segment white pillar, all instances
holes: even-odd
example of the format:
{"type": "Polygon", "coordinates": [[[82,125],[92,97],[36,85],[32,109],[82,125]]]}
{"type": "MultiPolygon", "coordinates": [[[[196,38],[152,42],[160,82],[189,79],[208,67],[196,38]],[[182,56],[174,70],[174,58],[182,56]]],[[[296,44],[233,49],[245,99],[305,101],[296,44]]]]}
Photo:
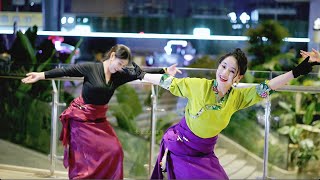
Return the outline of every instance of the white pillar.
{"type": "Polygon", "coordinates": [[[315,36],[314,25],[314,21],[318,18],[320,18],[320,13],[319,9],[320,5],[320,0],[310,0],[309,8],[309,18],[308,35],[309,39],[310,37],[310,42],[308,44],[308,51],[309,51],[313,48],[319,50],[319,43],[316,43],[315,40],[315,36]]]}

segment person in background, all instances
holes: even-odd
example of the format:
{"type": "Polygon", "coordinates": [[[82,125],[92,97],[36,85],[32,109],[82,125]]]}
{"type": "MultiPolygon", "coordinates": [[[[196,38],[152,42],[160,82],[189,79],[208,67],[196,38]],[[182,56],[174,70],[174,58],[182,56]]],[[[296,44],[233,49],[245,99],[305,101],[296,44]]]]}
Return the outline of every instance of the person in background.
{"type": "Polygon", "coordinates": [[[152,174],[150,179],[163,179],[166,171],[168,179],[228,179],[227,175],[214,152],[214,147],[217,141],[219,133],[228,125],[231,117],[235,112],[253,105],[262,100],[279,88],[283,86],[293,79],[311,72],[314,65],[320,64],[320,59],[319,52],[313,50],[313,54],[310,52],[301,51],[301,55],[306,58],[302,62],[290,71],[286,73],[269,80],[267,80],[256,86],[245,88],[233,88],[243,77],[247,69],[247,58],[244,52],[239,48],[223,56],[219,60],[219,65],[217,70],[215,79],[195,78],[176,78],[167,74],[152,74],[144,72],[139,72],[145,81],[158,85],[170,91],[173,95],[187,98],[188,102],[185,108],[185,115],[178,124],[174,125],[167,130],[163,136],[160,147],[160,151],[152,174]]]}
{"type": "MultiPolygon", "coordinates": [[[[60,116],[63,127],[60,135],[60,139],[65,147],[64,160],[64,166],[69,168],[68,173],[70,179],[123,179],[123,152],[122,147],[115,132],[107,120],[106,113],[108,109],[108,103],[117,88],[122,85],[133,80],[141,79],[143,74],[135,72],[142,72],[139,66],[132,61],[132,57],[130,49],[126,45],[117,44],[110,49],[106,54],[104,58],[101,62],[76,64],[66,68],[54,69],[43,72],[31,72],[26,74],[27,77],[23,78],[22,82],[27,84],[36,82],[43,79],[67,76],[72,77],[84,77],[81,96],[74,99],[69,106],[60,116]]],[[[166,73],[170,74],[174,76],[176,72],[181,72],[173,65],[166,69],[166,73]]],[[[164,68],[152,73],[165,73],[164,68]]]]}
{"type": "Polygon", "coordinates": [[[97,62],[102,61],[104,60],[104,54],[105,52],[103,50],[99,49],[95,50],[94,49],[93,53],[95,61],[99,61],[97,62]]]}

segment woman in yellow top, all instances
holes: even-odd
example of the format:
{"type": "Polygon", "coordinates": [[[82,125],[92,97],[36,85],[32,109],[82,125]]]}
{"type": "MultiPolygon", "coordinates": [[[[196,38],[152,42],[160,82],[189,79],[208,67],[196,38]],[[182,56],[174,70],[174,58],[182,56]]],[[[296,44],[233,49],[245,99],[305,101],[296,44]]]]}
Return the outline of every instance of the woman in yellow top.
{"type": "Polygon", "coordinates": [[[229,179],[213,151],[217,140],[218,135],[228,124],[232,115],[237,111],[248,107],[260,101],[273,91],[284,85],[291,80],[301,75],[305,75],[312,71],[312,66],[320,63],[319,52],[314,50],[315,55],[310,52],[301,51],[301,55],[306,59],[291,71],[264,82],[255,87],[243,88],[232,88],[232,85],[239,82],[243,77],[247,69],[247,58],[240,48],[220,58],[215,80],[210,80],[202,78],[177,78],[164,74],[144,74],[144,80],[160,86],[170,91],[173,95],[188,98],[188,102],[185,108],[185,117],[177,124],[169,128],[164,135],[162,140],[159,155],[151,179],[163,179],[163,172],[167,172],[168,179],[229,179]]]}

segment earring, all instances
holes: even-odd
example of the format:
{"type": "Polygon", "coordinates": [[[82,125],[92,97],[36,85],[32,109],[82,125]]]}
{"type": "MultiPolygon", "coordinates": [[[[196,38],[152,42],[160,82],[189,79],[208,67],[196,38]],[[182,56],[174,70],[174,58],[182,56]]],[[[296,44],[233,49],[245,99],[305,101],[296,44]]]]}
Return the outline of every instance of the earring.
{"type": "Polygon", "coordinates": [[[233,87],[237,87],[237,86],[239,82],[235,82],[233,85],[233,87]]]}

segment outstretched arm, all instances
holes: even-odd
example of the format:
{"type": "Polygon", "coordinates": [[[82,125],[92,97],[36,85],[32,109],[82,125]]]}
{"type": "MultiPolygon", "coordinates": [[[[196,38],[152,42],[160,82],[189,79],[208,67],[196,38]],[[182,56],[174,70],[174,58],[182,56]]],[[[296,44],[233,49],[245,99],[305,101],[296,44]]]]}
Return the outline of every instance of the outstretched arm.
{"type": "Polygon", "coordinates": [[[80,64],[72,65],[66,68],[58,68],[43,72],[31,72],[26,74],[27,77],[22,79],[21,81],[24,83],[34,83],[40,80],[48,78],[62,77],[66,76],[73,77],[82,77],[87,73],[92,73],[93,69],[92,69],[95,65],[92,63],[82,63],[84,64],[80,64]]]}
{"type": "Polygon", "coordinates": [[[161,78],[163,75],[164,74],[152,74],[146,73],[143,79],[144,80],[155,85],[159,85],[161,78]]]}
{"type": "Polygon", "coordinates": [[[273,90],[278,90],[276,89],[280,88],[286,84],[291,80],[295,78],[294,77],[292,71],[290,71],[286,73],[278,76],[274,78],[269,81],[268,86],[273,90]]]}
{"type": "Polygon", "coordinates": [[[305,75],[311,72],[312,70],[312,66],[320,64],[320,56],[319,52],[314,49],[313,50],[312,52],[306,52],[301,50],[301,54],[303,58],[305,58],[303,62],[302,62],[296,67],[292,70],[284,74],[278,76],[270,80],[268,84],[271,89],[275,90],[279,88],[280,88],[286,84],[291,80],[301,75],[305,75]]]}
{"type": "MultiPolygon", "coordinates": [[[[164,75],[162,74],[154,74],[146,73],[144,76],[143,80],[144,80],[153,84],[158,85],[159,85],[161,78],[164,75]]],[[[181,74],[182,73],[177,67],[176,69],[177,64],[174,64],[170,66],[171,67],[166,68],[165,73],[171,76],[175,76],[176,72],[177,73],[181,74]]]]}
{"type": "Polygon", "coordinates": [[[171,75],[171,76],[175,76],[175,75],[177,72],[181,74],[181,71],[175,67],[178,65],[176,63],[170,66],[170,67],[158,69],[159,68],[155,69],[153,69],[143,70],[147,73],[152,74],[166,74],[164,73],[171,75]]]}
{"type": "Polygon", "coordinates": [[[181,74],[182,73],[177,67],[176,69],[177,64],[174,64],[167,68],[161,69],[162,70],[157,70],[145,71],[140,68],[136,63],[132,62],[134,68],[128,69],[126,69],[130,76],[134,77],[133,80],[138,79],[142,80],[142,79],[147,81],[150,82],[147,80],[151,78],[149,78],[145,79],[145,75],[148,74],[148,76],[153,75],[159,75],[160,77],[164,74],[169,74],[171,76],[175,76],[177,72],[181,74]]]}

